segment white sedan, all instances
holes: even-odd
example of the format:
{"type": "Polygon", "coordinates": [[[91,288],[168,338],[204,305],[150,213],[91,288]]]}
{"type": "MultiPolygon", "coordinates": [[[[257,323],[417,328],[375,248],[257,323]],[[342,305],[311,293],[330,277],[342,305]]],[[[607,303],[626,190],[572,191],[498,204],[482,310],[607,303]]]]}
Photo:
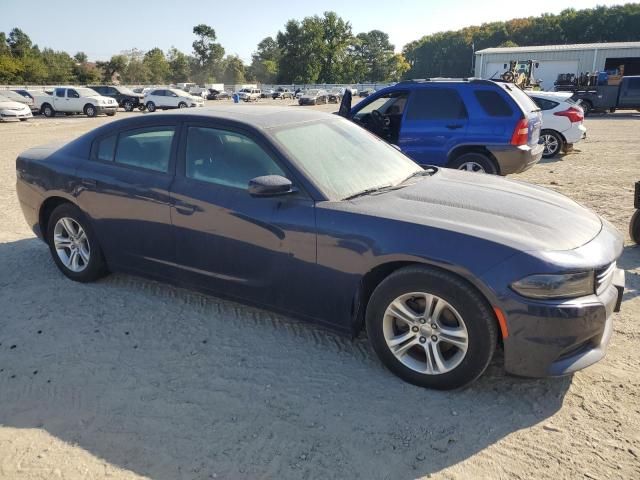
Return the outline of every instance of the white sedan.
{"type": "Polygon", "coordinates": [[[188,108],[189,107],[200,107],[204,106],[204,98],[194,96],[182,90],[171,88],[157,88],[146,93],[144,97],[144,104],[149,112],[153,112],[157,109],[188,108]]]}
{"type": "Polygon", "coordinates": [[[526,92],[540,108],[542,112],[543,122],[540,139],[544,144],[543,158],[552,158],[562,151],[566,153],[572,149],[574,144],[586,137],[586,128],[584,124],[584,113],[582,109],[577,103],[570,99],[572,93],[566,92],[535,92],[526,92]]]}
{"type": "Polygon", "coordinates": [[[24,103],[14,101],[4,96],[0,91],[0,121],[24,121],[32,117],[32,113],[30,107],[24,103]]]}

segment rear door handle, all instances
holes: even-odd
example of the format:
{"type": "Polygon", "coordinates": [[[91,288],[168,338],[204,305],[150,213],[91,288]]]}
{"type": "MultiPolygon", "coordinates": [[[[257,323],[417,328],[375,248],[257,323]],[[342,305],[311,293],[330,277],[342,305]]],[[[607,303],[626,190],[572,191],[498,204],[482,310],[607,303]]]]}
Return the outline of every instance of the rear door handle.
{"type": "Polygon", "coordinates": [[[445,128],[452,129],[458,129],[463,128],[463,125],[461,124],[450,124],[445,126],[447,127],[445,128]]]}

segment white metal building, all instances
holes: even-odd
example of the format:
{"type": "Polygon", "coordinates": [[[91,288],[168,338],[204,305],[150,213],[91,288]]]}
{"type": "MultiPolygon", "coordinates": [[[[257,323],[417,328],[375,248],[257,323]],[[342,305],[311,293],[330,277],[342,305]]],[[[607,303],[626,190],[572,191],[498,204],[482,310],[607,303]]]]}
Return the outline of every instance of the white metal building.
{"type": "Polygon", "coordinates": [[[566,45],[555,45],[524,47],[503,47],[480,50],[475,53],[475,76],[486,79],[498,76],[503,73],[511,60],[519,61],[534,60],[538,62],[538,66],[534,71],[534,77],[542,82],[541,85],[544,90],[553,90],[554,82],[559,74],[570,73],[577,74],[597,71],[617,69],[621,65],[625,66],[624,75],[640,75],[640,42],[619,42],[613,43],[578,44],[566,45]]]}

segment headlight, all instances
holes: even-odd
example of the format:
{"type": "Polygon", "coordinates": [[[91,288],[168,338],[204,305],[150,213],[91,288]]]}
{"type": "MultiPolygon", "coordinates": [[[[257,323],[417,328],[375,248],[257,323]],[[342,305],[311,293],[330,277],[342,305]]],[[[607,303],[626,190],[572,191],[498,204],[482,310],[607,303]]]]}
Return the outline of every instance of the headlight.
{"type": "Polygon", "coordinates": [[[594,274],[591,270],[586,272],[563,274],[538,274],[529,276],[513,283],[511,286],[516,292],[525,297],[541,299],[566,298],[570,298],[590,295],[594,293],[594,274]]]}

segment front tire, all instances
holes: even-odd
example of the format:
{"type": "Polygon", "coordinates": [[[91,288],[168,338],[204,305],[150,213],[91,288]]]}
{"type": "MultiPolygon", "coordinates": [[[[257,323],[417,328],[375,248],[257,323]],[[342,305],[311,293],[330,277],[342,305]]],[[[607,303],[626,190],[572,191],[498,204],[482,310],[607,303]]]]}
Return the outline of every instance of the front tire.
{"type": "Polygon", "coordinates": [[[130,112],[133,111],[134,107],[134,105],[132,101],[125,101],[123,105],[123,107],[126,112],[130,112]]]}
{"type": "Polygon", "coordinates": [[[462,387],[479,377],[486,369],[494,353],[498,334],[494,315],[486,301],[474,288],[461,279],[447,272],[422,266],[413,266],[398,270],[381,282],[372,295],[366,310],[366,324],[368,336],[373,348],[384,365],[402,379],[417,386],[444,390],[462,387]]]}
{"type": "Polygon", "coordinates": [[[147,111],[153,113],[151,112],[155,112],[156,108],[156,106],[154,102],[150,101],[148,103],[147,101],[146,107],[147,111]]]}
{"type": "Polygon", "coordinates": [[[179,109],[182,109],[187,108],[188,105],[184,102],[180,102],[178,106],[179,109]]]}
{"type": "Polygon", "coordinates": [[[562,137],[557,132],[550,130],[542,130],[540,137],[544,144],[543,158],[552,158],[556,156],[559,152],[563,150],[564,146],[564,141],[562,137]]]}
{"type": "Polygon", "coordinates": [[[86,217],[80,209],[71,203],[64,203],[56,208],[52,213],[49,219],[47,229],[47,241],[52,256],[57,266],[63,274],[72,280],[80,282],[91,282],[105,275],[107,270],[103,255],[97,239],[86,217]]]}
{"type": "Polygon", "coordinates": [[[84,112],[87,117],[96,117],[97,115],[97,109],[94,105],[90,104],[86,104],[84,108],[84,112]]]}
{"type": "Polygon", "coordinates": [[[469,152],[459,156],[450,161],[447,167],[477,173],[498,174],[498,170],[493,160],[483,153],[477,152],[469,152]]]}

